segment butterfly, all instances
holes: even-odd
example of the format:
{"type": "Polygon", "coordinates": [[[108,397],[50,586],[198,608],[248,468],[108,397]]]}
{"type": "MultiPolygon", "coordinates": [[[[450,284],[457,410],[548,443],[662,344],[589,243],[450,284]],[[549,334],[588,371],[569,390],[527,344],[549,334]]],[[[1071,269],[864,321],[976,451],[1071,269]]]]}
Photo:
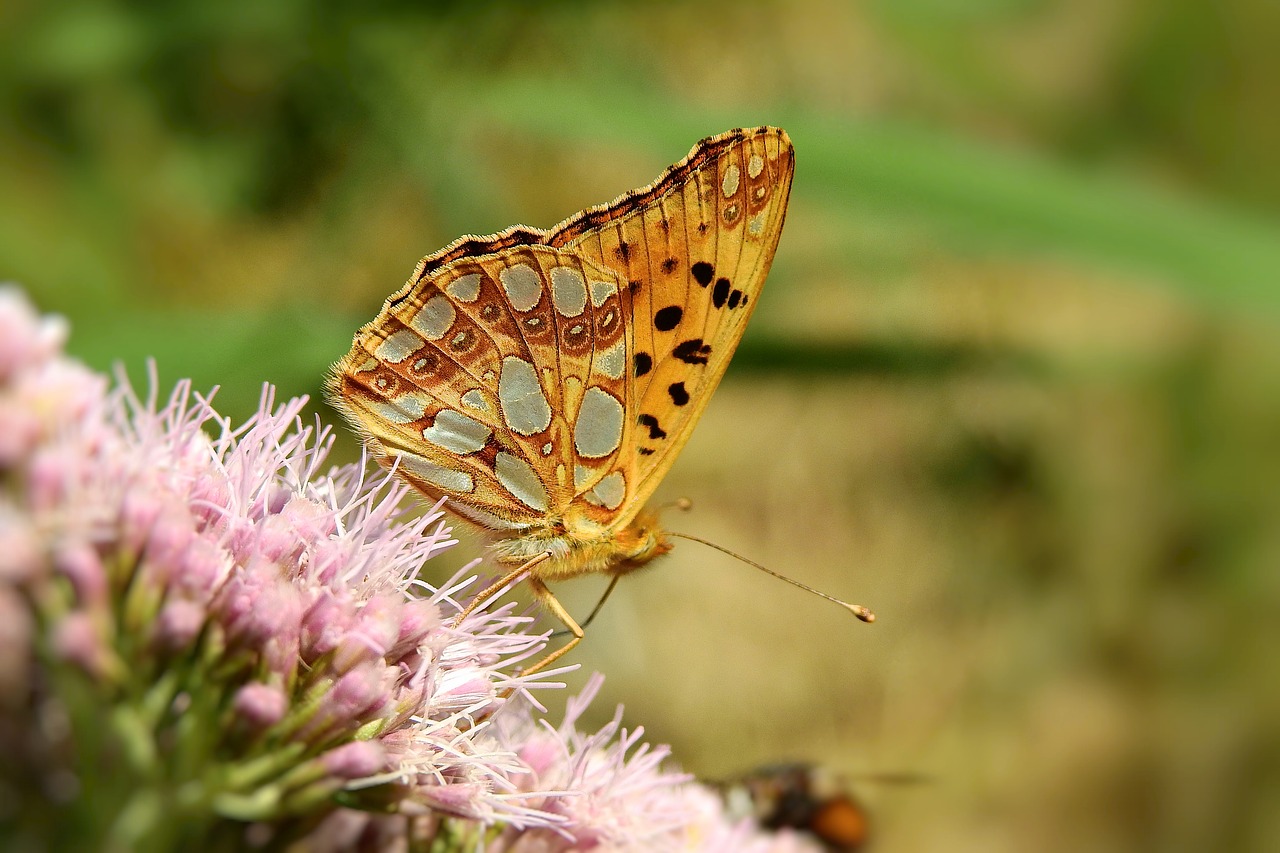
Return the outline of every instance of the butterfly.
{"type": "Polygon", "coordinates": [[[356,333],[351,350],[333,368],[326,383],[330,399],[361,434],[372,455],[431,499],[444,497],[453,512],[490,531],[500,562],[518,567],[474,599],[465,614],[508,583],[524,575],[535,597],[568,627],[574,638],[525,672],[541,670],[575,646],[584,634],[546,583],[597,572],[617,578],[672,550],[672,545],[647,501],[674,461],[721,380],[760,294],[781,234],[794,168],[794,151],[785,130],[763,127],[733,130],[703,140],[651,184],[570,217],[548,231],[518,225],[490,236],[467,235],[421,260],[405,286],[388,298],[377,317],[356,333]]]}

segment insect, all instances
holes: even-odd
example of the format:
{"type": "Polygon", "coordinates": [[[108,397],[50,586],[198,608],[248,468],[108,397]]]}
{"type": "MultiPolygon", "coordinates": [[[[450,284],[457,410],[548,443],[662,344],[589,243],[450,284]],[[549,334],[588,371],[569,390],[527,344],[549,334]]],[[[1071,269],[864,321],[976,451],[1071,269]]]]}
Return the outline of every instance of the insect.
{"type": "Polygon", "coordinates": [[[869,833],[869,821],[865,808],[828,774],[810,764],[792,763],[759,768],[718,786],[732,817],[751,817],[767,829],[790,828],[806,832],[834,853],[851,853],[865,846],[869,833]]]}
{"type": "MultiPolygon", "coordinates": [[[[591,573],[612,575],[612,582],[673,549],[669,537],[646,502],[676,458],[718,384],[755,307],[783,227],[795,158],[787,133],[777,128],[736,129],[704,140],[651,184],[581,212],[546,231],[518,225],[490,236],[465,236],[421,260],[406,285],[389,298],[376,318],[356,333],[352,348],[332,369],[326,386],[332,402],[360,432],[373,455],[429,498],[446,497],[451,510],[491,532],[499,561],[516,568],[477,596],[460,618],[523,575],[536,598],[570,630],[572,639],[524,672],[531,673],[554,662],[583,639],[583,630],[558,601],[546,583],[591,573]]],[[[871,612],[844,604],[867,622],[871,612]]]]}

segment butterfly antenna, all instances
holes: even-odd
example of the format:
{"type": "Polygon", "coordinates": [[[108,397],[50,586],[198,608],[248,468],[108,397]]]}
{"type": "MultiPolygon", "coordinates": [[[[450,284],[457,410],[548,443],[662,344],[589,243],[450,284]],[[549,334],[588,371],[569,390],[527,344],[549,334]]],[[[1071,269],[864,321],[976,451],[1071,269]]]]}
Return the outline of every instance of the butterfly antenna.
{"type": "Polygon", "coordinates": [[[863,606],[849,603],[822,592],[744,557],[722,546],[701,538],[685,534],[668,532],[670,536],[700,543],[735,558],[776,578],[791,584],[817,596],[832,602],[846,609],[862,621],[869,623],[874,622],[876,618],[874,612],[863,606]]]}

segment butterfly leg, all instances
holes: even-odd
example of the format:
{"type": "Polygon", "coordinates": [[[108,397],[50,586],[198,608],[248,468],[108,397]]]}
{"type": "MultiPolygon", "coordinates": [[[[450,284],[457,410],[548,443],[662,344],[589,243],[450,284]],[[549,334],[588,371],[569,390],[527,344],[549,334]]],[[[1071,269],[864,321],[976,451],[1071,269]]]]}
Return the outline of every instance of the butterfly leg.
{"type": "Polygon", "coordinates": [[[508,585],[527,573],[533,568],[551,557],[551,553],[547,552],[536,556],[528,560],[476,595],[459,615],[455,619],[452,627],[456,628],[467,617],[508,585]]]}
{"type": "Polygon", "coordinates": [[[546,668],[575,647],[584,638],[584,631],[560,603],[545,583],[534,577],[529,577],[529,585],[536,598],[562,622],[574,636],[565,645],[554,651],[532,666],[521,671],[521,675],[528,675],[546,668]]]}
{"type": "MultiPolygon", "coordinates": [[[[589,626],[597,615],[601,610],[613,591],[621,577],[619,574],[615,574],[601,597],[585,620],[580,625],[584,629],[589,626]]],[[[559,637],[572,632],[566,630],[561,630],[552,634],[552,638],[559,637]]]]}

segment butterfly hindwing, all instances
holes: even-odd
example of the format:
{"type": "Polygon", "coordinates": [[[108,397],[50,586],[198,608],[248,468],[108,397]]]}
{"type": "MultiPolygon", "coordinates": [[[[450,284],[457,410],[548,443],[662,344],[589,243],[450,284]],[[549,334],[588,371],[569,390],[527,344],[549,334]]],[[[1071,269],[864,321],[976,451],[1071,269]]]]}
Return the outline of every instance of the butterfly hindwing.
{"type": "Polygon", "coordinates": [[[623,445],[631,439],[624,411],[628,380],[624,325],[630,297],[616,274],[591,264],[574,253],[542,246],[514,246],[490,255],[459,260],[420,277],[387,301],[378,317],[357,333],[353,349],[334,372],[332,395],[356,425],[377,441],[375,452],[426,495],[452,497],[455,510],[489,527],[518,529],[538,527],[548,517],[558,516],[579,495],[584,495],[603,523],[622,500],[606,483],[603,498],[595,490],[623,445]]]}

